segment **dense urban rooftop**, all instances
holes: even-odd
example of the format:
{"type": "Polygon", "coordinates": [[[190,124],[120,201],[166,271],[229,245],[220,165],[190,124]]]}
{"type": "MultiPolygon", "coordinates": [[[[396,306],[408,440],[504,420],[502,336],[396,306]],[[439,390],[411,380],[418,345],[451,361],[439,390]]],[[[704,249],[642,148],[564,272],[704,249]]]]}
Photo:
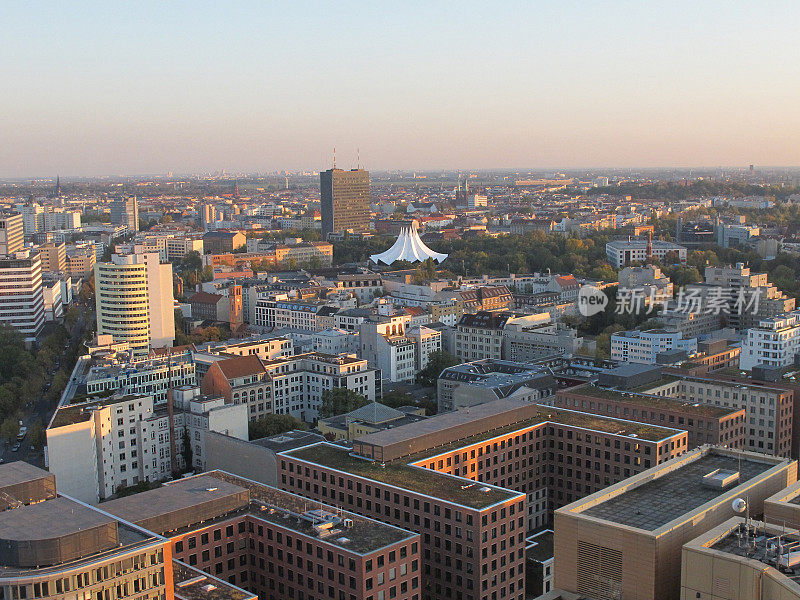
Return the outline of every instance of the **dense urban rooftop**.
{"type": "Polygon", "coordinates": [[[451,476],[420,467],[411,466],[402,461],[397,461],[383,464],[355,456],[348,449],[326,444],[319,444],[287,452],[288,456],[342,471],[361,477],[378,481],[403,489],[431,496],[472,508],[480,509],[521,495],[520,493],[451,476]],[[484,487],[487,491],[481,491],[484,487]]]}
{"type": "Polygon", "coordinates": [[[600,503],[578,511],[590,516],[649,531],[654,530],[688,513],[719,496],[761,475],[778,464],[779,460],[765,456],[763,461],[755,458],[751,453],[739,455],[708,452],[676,469],[612,496],[600,503]],[[717,469],[739,473],[738,482],[726,489],[706,485],[702,478],[717,469]]]}

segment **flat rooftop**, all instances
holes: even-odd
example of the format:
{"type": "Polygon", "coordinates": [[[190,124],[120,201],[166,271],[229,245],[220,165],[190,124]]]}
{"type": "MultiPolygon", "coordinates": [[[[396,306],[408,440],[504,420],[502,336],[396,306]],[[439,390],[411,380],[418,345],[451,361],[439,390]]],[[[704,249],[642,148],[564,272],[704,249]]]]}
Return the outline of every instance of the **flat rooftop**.
{"type": "Polygon", "coordinates": [[[581,412],[533,404],[525,400],[513,399],[501,399],[450,412],[443,413],[414,424],[384,430],[359,437],[356,441],[381,447],[404,442],[414,438],[440,433],[446,430],[491,417],[511,408],[530,407],[530,411],[524,419],[467,437],[449,440],[429,449],[431,451],[451,445],[466,446],[477,438],[487,439],[509,431],[526,428],[538,423],[551,422],[618,435],[637,437],[649,441],[658,441],[675,435],[679,430],[581,412]]]}
{"type": "Polygon", "coordinates": [[[0,489],[9,487],[42,479],[48,479],[53,477],[51,473],[24,461],[15,461],[4,464],[0,464],[0,489]]]}
{"type": "Polygon", "coordinates": [[[174,596],[180,600],[257,600],[257,595],[253,594],[177,560],[173,560],[173,574],[174,596]]]}
{"type": "Polygon", "coordinates": [[[535,560],[541,562],[554,558],[554,532],[551,530],[545,530],[526,538],[526,558],[535,560]]]}
{"type": "Polygon", "coordinates": [[[258,518],[312,537],[316,537],[327,543],[349,551],[364,554],[372,552],[389,545],[408,539],[416,538],[418,534],[359,515],[345,511],[339,511],[339,517],[352,520],[352,526],[346,528],[341,525],[335,526],[334,532],[321,539],[316,533],[311,520],[297,518],[302,514],[312,510],[335,513],[337,508],[269,486],[221,471],[214,471],[207,474],[211,478],[247,489],[251,500],[249,512],[258,518]],[[337,528],[342,531],[336,533],[337,528]]]}
{"type": "Polygon", "coordinates": [[[586,385],[566,390],[566,393],[574,394],[625,403],[664,409],[665,410],[678,411],[705,417],[712,417],[717,418],[724,417],[743,410],[729,407],[720,407],[712,405],[697,403],[691,403],[667,397],[626,391],[622,391],[590,385],[586,385]]]}
{"type": "Polygon", "coordinates": [[[0,538],[7,540],[44,540],[62,537],[116,522],[116,520],[98,511],[64,497],[59,497],[54,499],[10,510],[0,512],[0,538]]]}
{"type": "Polygon", "coordinates": [[[213,471],[178,480],[153,490],[103,503],[100,507],[119,517],[160,533],[168,531],[181,531],[194,527],[201,522],[208,525],[248,514],[291,530],[322,540],[326,543],[357,553],[368,553],[384,546],[417,535],[408,531],[357,515],[348,513],[342,517],[352,520],[352,527],[339,526],[339,533],[320,537],[314,529],[313,522],[300,516],[310,510],[318,509],[335,514],[335,508],[303,497],[221,471],[213,471]]]}
{"type": "Polygon", "coordinates": [[[635,487],[579,512],[590,516],[648,531],[652,531],[693,510],[773,468],[780,463],[766,456],[764,461],[754,460],[752,454],[738,455],[721,454],[711,451],[661,476],[635,487]],[[716,469],[739,472],[739,481],[725,489],[710,487],[703,483],[702,478],[716,469]]]}
{"type": "Polygon", "coordinates": [[[628,390],[626,390],[634,393],[638,392],[643,393],[655,388],[678,381],[681,377],[671,375],[662,373],[660,378],[641,385],[633,387],[628,390]]]}
{"type": "Polygon", "coordinates": [[[94,409],[106,406],[125,402],[146,396],[146,394],[130,395],[121,396],[116,394],[112,390],[89,399],[83,398],[73,400],[71,404],[58,407],[48,427],[53,428],[70,425],[87,421],[91,418],[92,413],[94,409]]]}
{"type": "MultiPolygon", "coordinates": [[[[361,477],[377,481],[400,488],[438,498],[472,508],[480,509],[522,495],[521,493],[449,475],[424,468],[411,466],[400,460],[383,464],[355,456],[348,449],[324,443],[285,452],[289,456],[322,466],[335,469],[361,477]],[[482,487],[489,491],[481,491],[482,487]]],[[[413,426],[421,425],[424,421],[413,426]]]]}
{"type": "MultiPolygon", "coordinates": [[[[183,511],[189,512],[203,504],[223,502],[232,498],[232,505],[243,505],[234,498],[245,490],[241,487],[204,474],[179,480],[150,490],[102,503],[100,508],[124,520],[147,527],[148,521],[183,511]]],[[[201,520],[201,515],[195,514],[190,516],[201,520]]]]}
{"type": "Polygon", "coordinates": [[[319,442],[325,441],[325,438],[319,434],[307,431],[292,430],[291,431],[250,441],[250,443],[267,448],[277,453],[319,442]]]}
{"type": "MultiPolygon", "coordinates": [[[[791,552],[795,553],[800,542],[800,538],[795,530],[789,530],[791,533],[785,531],[774,526],[770,526],[771,531],[765,534],[762,528],[757,536],[751,534],[749,539],[750,543],[745,545],[741,536],[745,535],[746,529],[742,521],[726,534],[708,545],[710,549],[752,560],[756,560],[770,566],[775,567],[777,553],[774,546],[774,537],[780,535],[785,548],[791,546],[791,552]],[[768,549],[768,539],[771,544],[768,549]]],[[[791,569],[781,569],[781,574],[796,584],[800,584],[800,571],[795,567],[791,569]]]]}

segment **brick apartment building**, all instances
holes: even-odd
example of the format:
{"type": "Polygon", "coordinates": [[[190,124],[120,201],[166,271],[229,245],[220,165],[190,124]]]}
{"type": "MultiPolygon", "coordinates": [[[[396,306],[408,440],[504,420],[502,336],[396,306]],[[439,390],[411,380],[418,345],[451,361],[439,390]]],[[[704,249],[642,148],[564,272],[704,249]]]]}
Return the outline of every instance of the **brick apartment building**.
{"type": "Polygon", "coordinates": [[[249,419],[252,420],[273,412],[273,401],[272,382],[262,362],[257,355],[247,355],[234,357],[218,361],[213,363],[203,378],[201,384],[202,393],[225,398],[227,403],[240,404],[247,404],[249,419]]]}
{"type": "Polygon", "coordinates": [[[281,490],[219,471],[214,471],[173,482],[160,488],[109,502],[102,506],[105,510],[169,539],[169,546],[178,560],[256,594],[260,600],[324,600],[374,600],[378,599],[419,600],[421,591],[420,535],[306,499],[281,490]]]}
{"type": "Polygon", "coordinates": [[[553,401],[554,406],[601,415],[686,430],[688,435],[688,445],[689,449],[705,444],[725,446],[732,448],[744,448],[746,415],[744,408],[738,408],[691,403],[666,397],[609,389],[588,384],[558,391],[553,401]]]}
{"type": "MultiPolygon", "coordinates": [[[[745,428],[745,450],[786,457],[792,455],[794,412],[793,408],[794,390],[792,384],[767,382],[725,373],[711,373],[695,376],[689,375],[684,371],[676,369],[664,369],[661,380],[642,389],[643,393],[669,396],[690,403],[745,409],[747,420],[745,428]]],[[[796,448],[800,443],[795,441],[796,448]]]]}
{"type": "Polygon", "coordinates": [[[353,452],[330,444],[318,444],[278,454],[278,475],[281,488],[324,502],[340,505],[351,511],[417,532],[422,536],[423,598],[477,600],[524,598],[524,536],[527,529],[545,525],[556,508],[686,452],[687,432],[532,404],[524,400],[502,399],[430,418],[425,421],[364,436],[354,442],[353,452]]]}
{"type": "Polygon", "coordinates": [[[136,597],[145,600],[160,600],[173,597],[173,563],[170,546],[164,538],[113,517],[88,505],[57,494],[54,475],[23,462],[0,464],[0,495],[4,499],[0,508],[0,529],[3,539],[0,554],[0,597],[11,599],[101,598],[111,600],[136,597]]]}

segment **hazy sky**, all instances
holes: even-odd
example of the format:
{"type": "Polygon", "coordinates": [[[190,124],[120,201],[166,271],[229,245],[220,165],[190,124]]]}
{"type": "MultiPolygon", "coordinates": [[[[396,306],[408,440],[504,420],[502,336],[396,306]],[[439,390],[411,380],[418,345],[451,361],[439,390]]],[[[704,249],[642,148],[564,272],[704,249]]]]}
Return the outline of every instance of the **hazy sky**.
{"type": "Polygon", "coordinates": [[[335,2],[163,2],[26,2],[0,1],[0,176],[81,175],[193,172],[221,169],[252,171],[328,168],[335,145],[338,166],[354,167],[357,147],[368,169],[624,166],[800,165],[800,1],[583,1],[335,2]]]}

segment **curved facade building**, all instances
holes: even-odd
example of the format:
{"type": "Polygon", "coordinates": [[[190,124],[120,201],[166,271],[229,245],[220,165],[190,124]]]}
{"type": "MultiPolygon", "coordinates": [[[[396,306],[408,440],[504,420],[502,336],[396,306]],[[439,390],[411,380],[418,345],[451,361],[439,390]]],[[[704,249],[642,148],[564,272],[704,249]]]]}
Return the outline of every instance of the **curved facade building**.
{"type": "Polygon", "coordinates": [[[98,334],[110,334],[116,342],[128,342],[133,358],[147,357],[151,347],[170,346],[174,339],[174,327],[172,281],[172,268],[170,264],[161,264],[157,253],[128,255],[113,255],[110,263],[98,263],[95,267],[95,275],[98,334]]]}

